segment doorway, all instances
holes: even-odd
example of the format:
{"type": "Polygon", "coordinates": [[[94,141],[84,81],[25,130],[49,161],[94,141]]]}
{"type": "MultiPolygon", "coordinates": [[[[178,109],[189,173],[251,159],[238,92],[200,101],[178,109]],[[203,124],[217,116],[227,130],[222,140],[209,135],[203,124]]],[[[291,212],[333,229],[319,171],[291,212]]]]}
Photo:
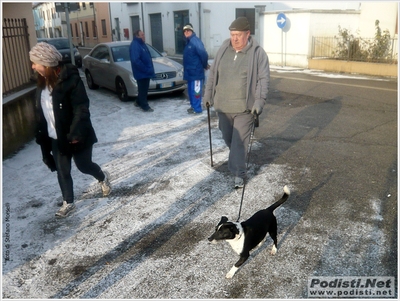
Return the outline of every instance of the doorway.
{"type": "Polygon", "coordinates": [[[163,52],[163,41],[162,28],[162,24],[161,13],[157,13],[155,14],[150,14],[150,22],[151,38],[151,42],[152,46],[156,48],[158,51],[163,52]]]}
{"type": "Polygon", "coordinates": [[[140,27],[139,16],[131,16],[130,19],[131,19],[132,33],[132,40],[133,40],[135,32],[135,31],[140,30],[140,27]]]}
{"type": "Polygon", "coordinates": [[[174,19],[175,39],[175,48],[176,54],[183,54],[183,52],[185,45],[185,39],[183,33],[183,28],[185,24],[189,23],[189,10],[186,10],[182,11],[175,11],[174,14],[174,19]]]}
{"type": "Polygon", "coordinates": [[[115,30],[113,32],[113,41],[121,41],[120,24],[119,18],[115,18],[114,20],[115,24],[115,30]]]}

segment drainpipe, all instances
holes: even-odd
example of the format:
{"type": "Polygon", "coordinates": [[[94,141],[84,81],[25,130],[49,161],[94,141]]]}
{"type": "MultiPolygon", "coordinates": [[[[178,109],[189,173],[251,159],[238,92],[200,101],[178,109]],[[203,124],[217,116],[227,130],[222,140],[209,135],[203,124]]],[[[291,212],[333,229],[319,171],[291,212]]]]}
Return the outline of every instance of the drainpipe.
{"type": "Polygon", "coordinates": [[[198,9],[199,25],[199,38],[202,39],[201,32],[201,27],[202,29],[201,24],[201,2],[198,2],[198,9]]]}
{"type": "Polygon", "coordinates": [[[113,42],[114,40],[114,35],[112,30],[113,30],[112,14],[111,10],[111,6],[110,1],[108,5],[109,15],[109,20],[110,24],[109,22],[111,29],[111,38],[113,42]]]}
{"type": "Polygon", "coordinates": [[[146,32],[144,26],[144,17],[143,6],[143,2],[141,2],[141,7],[142,21],[142,31],[145,32],[146,32]]]}

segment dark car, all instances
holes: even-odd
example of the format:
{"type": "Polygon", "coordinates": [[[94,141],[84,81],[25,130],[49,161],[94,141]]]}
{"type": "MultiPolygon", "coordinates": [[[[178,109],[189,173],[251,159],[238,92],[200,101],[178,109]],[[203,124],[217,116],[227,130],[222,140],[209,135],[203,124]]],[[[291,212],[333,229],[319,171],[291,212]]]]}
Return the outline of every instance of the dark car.
{"type": "MultiPolygon", "coordinates": [[[[38,38],[38,42],[45,42],[50,44],[54,46],[59,51],[62,56],[62,63],[72,63],[69,41],[67,38],[38,38]]],[[[81,55],[78,50],[74,45],[73,47],[73,51],[75,60],[75,65],[79,68],[83,67],[82,66],[82,59],[81,55]]]]}

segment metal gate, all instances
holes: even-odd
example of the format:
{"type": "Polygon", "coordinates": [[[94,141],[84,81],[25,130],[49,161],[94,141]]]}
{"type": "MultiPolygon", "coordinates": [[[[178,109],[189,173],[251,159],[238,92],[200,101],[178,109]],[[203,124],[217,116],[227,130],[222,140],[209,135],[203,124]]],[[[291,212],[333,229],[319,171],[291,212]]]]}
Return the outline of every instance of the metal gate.
{"type": "Polygon", "coordinates": [[[33,71],[30,64],[29,53],[30,48],[29,41],[28,27],[25,18],[21,19],[5,18],[3,20],[2,52],[3,56],[2,60],[3,88],[3,96],[6,94],[15,90],[21,89],[26,85],[31,83],[30,79],[33,73],[33,71]]]}

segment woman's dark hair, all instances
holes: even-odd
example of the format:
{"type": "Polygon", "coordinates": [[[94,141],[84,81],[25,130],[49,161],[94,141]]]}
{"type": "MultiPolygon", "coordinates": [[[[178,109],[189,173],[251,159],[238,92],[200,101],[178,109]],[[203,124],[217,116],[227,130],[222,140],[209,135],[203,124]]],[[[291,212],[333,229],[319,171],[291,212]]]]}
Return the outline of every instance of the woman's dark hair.
{"type": "Polygon", "coordinates": [[[46,67],[45,71],[46,75],[45,77],[39,74],[37,76],[37,86],[42,89],[46,87],[51,87],[51,89],[53,89],[57,82],[59,78],[58,76],[60,71],[60,66],[55,66],[57,67],[46,67]]]}

